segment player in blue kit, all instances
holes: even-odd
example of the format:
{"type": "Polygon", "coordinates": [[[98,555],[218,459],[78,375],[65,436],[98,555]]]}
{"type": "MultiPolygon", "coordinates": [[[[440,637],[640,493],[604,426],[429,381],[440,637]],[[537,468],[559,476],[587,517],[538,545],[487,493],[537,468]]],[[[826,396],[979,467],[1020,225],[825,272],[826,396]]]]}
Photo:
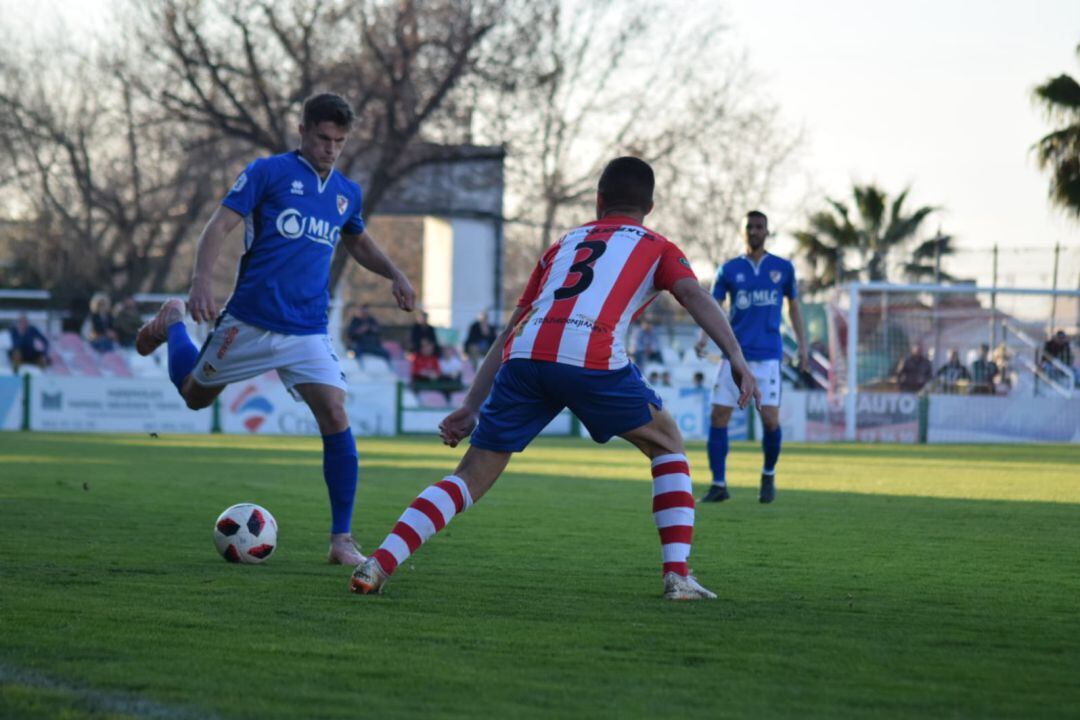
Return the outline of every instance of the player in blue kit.
{"type": "MultiPolygon", "coordinates": [[[[788,299],[789,319],[797,339],[799,363],[804,369],[809,364],[794,268],[791,262],[768,253],[764,247],[768,232],[767,216],[755,210],[747,213],[745,229],[746,254],[728,261],[719,270],[712,294],[720,304],[730,296],[730,319],[732,327],[761,392],[760,411],[763,429],[762,443],[764,458],[759,495],[760,503],[771,503],[775,497],[775,470],[781,447],[779,412],[781,390],[780,368],[783,352],[780,329],[783,297],[788,299]]],[[[713,481],[702,502],[720,502],[729,498],[725,475],[728,450],[728,424],[739,395],[731,374],[730,364],[726,357],[720,361],[712,393],[711,424],[707,446],[713,481]]],[[[702,335],[696,346],[699,356],[704,353],[708,338],[702,335]]]]}
{"type": "Polygon", "coordinates": [[[136,337],[136,351],[147,356],[167,341],[169,376],[191,409],[209,407],[225,386],[275,369],[291,394],[311,408],[323,438],[323,470],[331,507],[331,540],[328,558],[331,563],[355,565],[365,560],[351,537],[351,523],[358,473],[357,450],[345,409],[346,381],[327,331],[330,264],[339,241],[360,265],[390,280],[392,293],[400,309],[412,311],[416,296],[408,280],[364,230],[361,186],[333,170],[345,144],[355,115],[346,100],[332,93],[310,97],[304,104],[298,151],[259,159],[247,165],[208,222],[199,239],[187,308],[196,322],[217,322],[200,351],[192,342],[183,323],[185,304],[179,300],[168,300],[136,337]],[[226,237],[243,219],[245,251],[240,260],[234,290],[219,317],[210,282],[213,267],[226,237]]]}

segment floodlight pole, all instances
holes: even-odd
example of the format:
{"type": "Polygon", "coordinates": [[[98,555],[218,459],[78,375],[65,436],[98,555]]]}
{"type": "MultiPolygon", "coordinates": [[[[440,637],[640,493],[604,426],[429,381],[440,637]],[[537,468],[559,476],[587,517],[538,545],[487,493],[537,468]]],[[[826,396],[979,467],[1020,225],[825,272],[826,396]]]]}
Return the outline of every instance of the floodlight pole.
{"type": "Polygon", "coordinates": [[[991,285],[994,290],[990,295],[991,305],[990,344],[992,350],[996,345],[996,330],[997,326],[996,311],[996,299],[997,295],[996,291],[998,284],[998,270],[999,248],[997,243],[995,243],[992,252],[992,281],[991,285]]]}
{"type": "Polygon", "coordinates": [[[1051,300],[1050,325],[1048,329],[1048,335],[1052,335],[1055,331],[1056,323],[1057,294],[1060,256],[1061,247],[1060,243],[1055,244],[1054,253],[1052,284],[1052,289],[1054,293],[1051,300]]]}

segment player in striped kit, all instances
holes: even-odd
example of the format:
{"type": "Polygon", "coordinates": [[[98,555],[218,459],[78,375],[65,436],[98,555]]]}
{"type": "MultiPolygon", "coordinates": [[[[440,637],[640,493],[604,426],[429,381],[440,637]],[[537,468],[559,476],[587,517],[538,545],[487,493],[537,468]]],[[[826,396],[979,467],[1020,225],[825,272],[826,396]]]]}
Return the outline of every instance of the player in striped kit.
{"type": "Polygon", "coordinates": [[[618,434],[635,445],[652,460],[653,512],[662,545],[664,597],[678,601],[716,598],[690,575],[688,564],[694,525],[694,501],[688,464],[678,426],[627,356],[622,340],[631,321],[663,290],[670,291],[729,356],[740,388],[739,405],[744,406],[757,395],[755,383],[728,322],[714,299],[700,286],[681,250],[641,223],[653,206],[654,173],[646,162],[626,156],[609,163],[600,178],[596,202],[598,220],[570,231],[541,257],[508,324],[482,364],[462,407],[447,416],[439,427],[444,442],[452,447],[471,434],[471,444],[454,473],[424,490],[407,509],[377,551],[354,571],[350,588],[359,594],[378,592],[394,570],[424,542],[489,490],[506,466],[513,452],[520,452],[566,406],[583,422],[593,439],[602,444],[618,434]]]}

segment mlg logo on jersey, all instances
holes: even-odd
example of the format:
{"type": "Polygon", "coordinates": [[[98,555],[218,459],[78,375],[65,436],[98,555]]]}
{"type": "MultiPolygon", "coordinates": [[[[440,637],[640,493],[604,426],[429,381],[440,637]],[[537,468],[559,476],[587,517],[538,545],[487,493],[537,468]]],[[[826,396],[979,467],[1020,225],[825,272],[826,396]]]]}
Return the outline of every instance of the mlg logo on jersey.
{"type": "Polygon", "coordinates": [[[327,221],[318,218],[305,216],[294,208],[288,208],[279,215],[276,222],[277,232],[287,239],[297,239],[304,237],[308,240],[334,248],[340,239],[341,228],[327,221]]]}
{"type": "Polygon", "coordinates": [[[779,291],[775,290],[740,290],[735,294],[734,304],[737,309],[744,310],[752,306],[761,307],[766,307],[778,305],[780,300],[779,291]]]}

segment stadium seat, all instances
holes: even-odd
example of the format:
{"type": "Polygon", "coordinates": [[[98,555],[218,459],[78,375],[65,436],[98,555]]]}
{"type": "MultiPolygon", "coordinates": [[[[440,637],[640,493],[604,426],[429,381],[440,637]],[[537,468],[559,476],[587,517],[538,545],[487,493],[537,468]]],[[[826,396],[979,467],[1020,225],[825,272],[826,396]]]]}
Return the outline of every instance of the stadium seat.
{"type": "Polygon", "coordinates": [[[419,400],[415,392],[407,388],[403,388],[401,398],[402,406],[408,408],[415,408],[419,406],[419,400]]]}
{"type": "Polygon", "coordinates": [[[461,390],[463,391],[457,391],[451,394],[450,401],[450,405],[457,407],[463,404],[465,399],[467,395],[467,391],[461,390]]]}
{"type": "Polygon", "coordinates": [[[419,401],[419,406],[425,408],[443,408],[447,406],[447,401],[446,397],[442,392],[435,390],[421,390],[416,393],[419,401]]]}
{"type": "Polygon", "coordinates": [[[56,343],[57,348],[64,353],[80,354],[87,351],[87,346],[82,337],[75,333],[67,332],[61,334],[56,343]]]}
{"type": "Polygon", "coordinates": [[[70,368],[73,374],[81,376],[92,377],[101,377],[102,373],[90,355],[85,353],[71,356],[70,368]]]}
{"type": "Polygon", "coordinates": [[[124,355],[117,351],[111,351],[100,355],[100,368],[107,374],[116,377],[122,377],[129,378],[134,376],[125,359],[124,355]]]}
{"type": "Polygon", "coordinates": [[[390,340],[382,341],[382,347],[389,353],[391,361],[400,359],[404,357],[404,350],[400,343],[390,340]]]}
{"type": "Polygon", "coordinates": [[[470,360],[464,358],[461,381],[466,385],[471,385],[476,376],[476,372],[470,360]]]}
{"type": "Polygon", "coordinates": [[[60,376],[69,376],[71,372],[61,354],[54,350],[50,350],[49,355],[50,364],[49,367],[49,373],[60,376]]]}
{"type": "Polygon", "coordinates": [[[358,363],[365,373],[372,378],[389,378],[394,376],[394,371],[386,360],[380,357],[372,355],[363,355],[358,358],[358,363]]]}
{"type": "Polygon", "coordinates": [[[670,368],[674,368],[682,363],[682,359],[679,353],[674,349],[668,346],[662,346],[661,351],[662,363],[670,368]]]}
{"type": "Polygon", "coordinates": [[[395,375],[402,380],[409,380],[411,375],[411,363],[406,358],[399,358],[392,361],[391,365],[395,375]]]}

